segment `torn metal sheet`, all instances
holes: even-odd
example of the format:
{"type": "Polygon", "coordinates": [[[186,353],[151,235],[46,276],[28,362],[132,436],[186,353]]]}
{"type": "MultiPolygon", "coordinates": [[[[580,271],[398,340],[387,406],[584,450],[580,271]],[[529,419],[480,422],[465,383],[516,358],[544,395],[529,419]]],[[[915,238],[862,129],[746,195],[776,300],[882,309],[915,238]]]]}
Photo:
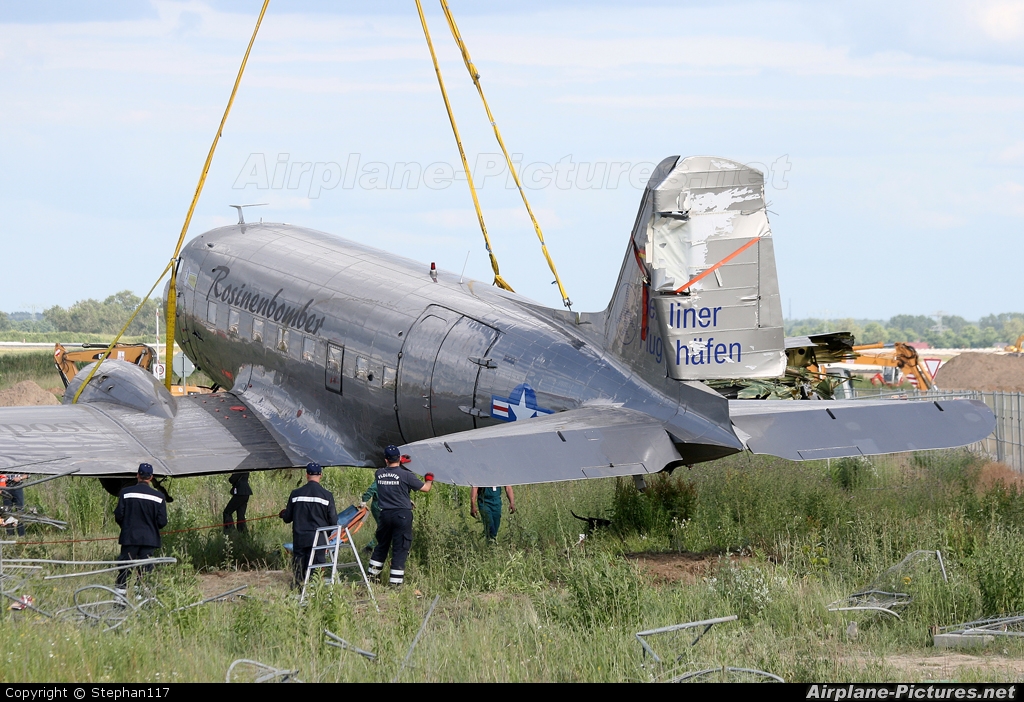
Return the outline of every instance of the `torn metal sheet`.
{"type": "Polygon", "coordinates": [[[682,379],[775,377],[784,374],[786,364],[782,316],[771,235],[765,207],[763,176],[759,171],[725,159],[692,157],[680,160],[654,190],[653,207],[648,223],[645,251],[650,278],[651,293],[671,378],[682,379]]]}

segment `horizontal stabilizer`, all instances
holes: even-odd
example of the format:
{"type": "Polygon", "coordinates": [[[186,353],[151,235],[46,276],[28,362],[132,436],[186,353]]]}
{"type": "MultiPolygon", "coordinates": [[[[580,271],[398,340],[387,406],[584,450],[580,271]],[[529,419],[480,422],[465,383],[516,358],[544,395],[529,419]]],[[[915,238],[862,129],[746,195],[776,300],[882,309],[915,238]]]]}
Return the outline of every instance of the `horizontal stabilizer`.
{"type": "Polygon", "coordinates": [[[421,475],[431,471],[439,482],[471,486],[517,485],[601,477],[655,473],[681,458],[661,422],[647,414],[613,405],[595,405],[503,425],[483,428],[415,442],[402,447],[413,458],[410,468],[421,475]]]}
{"type": "Polygon", "coordinates": [[[993,431],[995,424],[994,414],[982,401],[960,399],[940,401],[877,400],[873,401],[730,401],[730,415],[738,434],[752,453],[772,455],[796,461],[960,447],[982,440],[993,431]]]}

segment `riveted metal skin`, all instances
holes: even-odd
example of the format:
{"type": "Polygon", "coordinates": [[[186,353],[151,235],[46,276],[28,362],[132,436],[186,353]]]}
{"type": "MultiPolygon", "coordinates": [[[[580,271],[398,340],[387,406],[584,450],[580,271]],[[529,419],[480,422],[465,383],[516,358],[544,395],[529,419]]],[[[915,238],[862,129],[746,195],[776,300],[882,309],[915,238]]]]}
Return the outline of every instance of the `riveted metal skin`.
{"type": "Polygon", "coordinates": [[[287,225],[251,224],[220,228],[194,238],[184,250],[179,278],[179,343],[188,343],[195,364],[251,407],[298,466],[308,459],[327,464],[376,465],[381,445],[400,444],[503,423],[491,415],[491,397],[508,397],[518,385],[531,386],[537,406],[551,412],[572,410],[591,400],[613,402],[643,412],[666,424],[676,441],[700,444],[700,452],[724,455],[742,448],[728,424],[728,403],[718,395],[665,378],[656,388],[602,348],[604,331],[595,329],[592,320],[580,326],[573,317],[544,308],[518,295],[441,271],[435,284],[424,265],[323,233],[287,225]],[[328,345],[344,349],[339,393],[325,384],[328,345]],[[237,312],[236,325],[229,327],[230,309],[237,312]]]}
{"type": "MultiPolygon", "coordinates": [[[[661,256],[658,270],[641,256],[674,230],[669,217],[701,214],[699,198],[725,196],[693,181],[691,176],[740,167],[724,160],[667,158],[656,168],[646,188],[611,301],[605,311],[579,314],[547,308],[518,294],[439,270],[434,277],[429,266],[324,233],[286,224],[241,224],[215,229],[194,238],[181,252],[176,279],[175,339],[192,361],[228,392],[176,399],[137,366],[110,360],[77,403],[54,407],[0,408],[0,471],[31,465],[31,472],[109,476],[132,474],[140,462],[151,463],[158,474],[176,476],[321,464],[379,466],[385,444],[402,445],[415,470],[457,484],[504,485],[650,473],[724,456],[744,449],[801,460],[959,446],[981,440],[993,430],[994,416],[983,403],[960,400],[939,403],[728,401],[669,360],[663,333],[683,339],[691,321],[715,323],[715,314],[692,307],[698,292],[725,310],[727,285],[736,288],[736,307],[761,328],[731,327],[747,358],[760,352],[766,360],[783,347],[776,326],[778,290],[769,247],[749,261],[740,257],[711,283],[711,260],[661,256]],[[689,300],[651,297],[681,294],[667,280],[701,270],[705,286],[694,286],[689,300]]],[[[725,359],[718,346],[686,342],[699,359],[725,359]]],[[[734,216],[721,207],[704,209],[724,221],[734,216]]],[[[722,254],[739,242],[723,235],[722,254]]],[[[761,227],[754,243],[768,245],[761,227]]],[[[709,235],[708,257],[718,256],[709,235]]],[[[746,168],[747,180],[761,175],[746,168]]]]}

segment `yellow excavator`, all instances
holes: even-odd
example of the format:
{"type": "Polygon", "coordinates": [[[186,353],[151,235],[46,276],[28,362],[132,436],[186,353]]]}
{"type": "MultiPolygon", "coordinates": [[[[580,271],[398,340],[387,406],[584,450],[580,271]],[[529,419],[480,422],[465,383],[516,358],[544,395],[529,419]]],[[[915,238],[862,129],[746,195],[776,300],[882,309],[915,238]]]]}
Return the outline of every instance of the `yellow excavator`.
{"type": "Polygon", "coordinates": [[[852,346],[856,356],[850,361],[854,364],[894,367],[900,370],[906,378],[910,378],[916,381],[916,387],[922,390],[933,389],[935,385],[932,375],[921,361],[916,350],[911,346],[902,342],[898,342],[887,348],[884,343],[880,343],[852,346]]]}
{"type": "MultiPolygon", "coordinates": [[[[69,350],[59,343],[56,342],[53,355],[54,363],[66,389],[79,370],[77,363],[87,364],[99,360],[109,345],[84,343],[79,350],[69,350]]],[[[155,349],[145,344],[125,344],[117,343],[111,352],[110,358],[129,362],[139,366],[150,373],[157,358],[155,349]]],[[[192,385],[172,385],[171,391],[172,395],[201,394],[212,392],[210,388],[192,385]]]]}
{"type": "Polygon", "coordinates": [[[1024,353],[1024,334],[1021,334],[1013,344],[1004,348],[1004,352],[1018,354],[1024,353]]]}

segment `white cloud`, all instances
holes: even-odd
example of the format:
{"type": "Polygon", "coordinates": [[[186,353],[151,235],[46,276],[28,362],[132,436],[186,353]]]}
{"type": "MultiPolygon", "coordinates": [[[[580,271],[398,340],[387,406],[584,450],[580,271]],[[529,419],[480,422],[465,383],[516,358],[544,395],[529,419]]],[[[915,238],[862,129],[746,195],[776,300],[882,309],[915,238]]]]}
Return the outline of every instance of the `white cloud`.
{"type": "Polygon", "coordinates": [[[1019,40],[1024,37],[1024,1],[1018,0],[1000,0],[996,2],[987,2],[977,3],[976,20],[984,32],[991,38],[1001,42],[1009,42],[1019,40]]]}

